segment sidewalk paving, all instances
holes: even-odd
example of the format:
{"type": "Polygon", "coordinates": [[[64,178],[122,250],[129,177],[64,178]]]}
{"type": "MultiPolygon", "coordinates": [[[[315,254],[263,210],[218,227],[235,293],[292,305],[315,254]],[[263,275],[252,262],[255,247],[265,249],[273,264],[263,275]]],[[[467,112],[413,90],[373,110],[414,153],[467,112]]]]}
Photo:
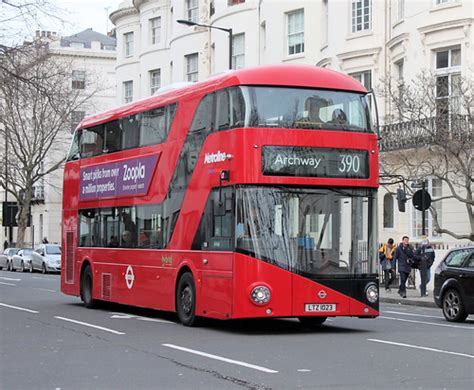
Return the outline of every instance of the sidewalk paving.
{"type": "Polygon", "coordinates": [[[407,289],[407,298],[402,298],[397,292],[397,287],[392,288],[390,292],[386,292],[384,287],[380,285],[379,294],[379,300],[380,302],[419,306],[428,307],[437,307],[433,299],[433,291],[428,290],[428,296],[421,298],[419,290],[413,289],[407,289]]]}

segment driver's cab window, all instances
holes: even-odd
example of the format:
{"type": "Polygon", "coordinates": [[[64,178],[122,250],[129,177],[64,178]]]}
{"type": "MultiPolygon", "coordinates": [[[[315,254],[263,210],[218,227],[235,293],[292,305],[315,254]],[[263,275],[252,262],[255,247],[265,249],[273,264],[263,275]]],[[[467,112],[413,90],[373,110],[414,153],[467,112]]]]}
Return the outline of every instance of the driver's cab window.
{"type": "Polygon", "coordinates": [[[214,189],[210,194],[208,200],[192,245],[192,249],[198,250],[221,251],[228,251],[233,250],[233,236],[234,214],[234,190],[231,186],[226,188],[214,189]]]}

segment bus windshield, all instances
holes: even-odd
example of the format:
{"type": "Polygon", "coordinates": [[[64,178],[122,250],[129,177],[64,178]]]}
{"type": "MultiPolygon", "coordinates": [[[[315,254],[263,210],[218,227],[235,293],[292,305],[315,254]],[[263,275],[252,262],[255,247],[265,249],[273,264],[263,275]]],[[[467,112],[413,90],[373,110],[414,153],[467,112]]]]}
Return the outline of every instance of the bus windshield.
{"type": "Polygon", "coordinates": [[[295,189],[283,187],[252,187],[238,187],[236,197],[236,251],[245,253],[281,267],[306,276],[339,276],[370,274],[375,272],[376,244],[375,238],[376,222],[375,208],[376,206],[375,191],[367,189],[295,189]]]}
{"type": "Polygon", "coordinates": [[[246,127],[268,127],[337,130],[363,132],[373,132],[370,119],[368,98],[365,94],[343,91],[279,87],[270,87],[248,86],[242,87],[242,92],[248,105],[246,120],[246,127]]]}

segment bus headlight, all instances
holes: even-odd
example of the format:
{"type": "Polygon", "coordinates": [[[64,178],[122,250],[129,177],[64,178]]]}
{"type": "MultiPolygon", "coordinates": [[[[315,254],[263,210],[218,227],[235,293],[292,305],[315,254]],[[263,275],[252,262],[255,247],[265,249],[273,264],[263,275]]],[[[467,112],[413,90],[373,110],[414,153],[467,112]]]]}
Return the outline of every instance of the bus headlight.
{"type": "Polygon", "coordinates": [[[257,286],[252,289],[250,295],[253,302],[258,305],[264,305],[270,301],[271,295],[269,288],[268,287],[259,285],[261,286],[257,286]]]}
{"type": "Polygon", "coordinates": [[[371,283],[366,288],[366,295],[367,299],[370,303],[374,303],[377,302],[379,295],[377,286],[375,284],[371,283]]]}

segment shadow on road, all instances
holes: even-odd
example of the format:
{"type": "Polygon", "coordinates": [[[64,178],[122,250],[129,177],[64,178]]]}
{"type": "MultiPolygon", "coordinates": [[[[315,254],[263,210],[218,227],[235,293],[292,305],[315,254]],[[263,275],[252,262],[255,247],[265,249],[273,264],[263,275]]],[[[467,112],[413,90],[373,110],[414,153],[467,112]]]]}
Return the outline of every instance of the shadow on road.
{"type": "MultiPolygon", "coordinates": [[[[215,331],[246,335],[268,335],[301,334],[350,334],[370,332],[369,330],[337,326],[328,320],[322,325],[311,328],[303,327],[296,318],[264,318],[250,319],[228,320],[218,320],[206,318],[198,318],[197,327],[211,329],[215,331]]],[[[176,313],[162,311],[125,305],[107,302],[99,302],[95,310],[106,312],[118,312],[139,317],[145,317],[174,322],[180,326],[176,313]]],[[[76,307],[83,305],[80,303],[68,303],[68,305],[76,307]]]]}

